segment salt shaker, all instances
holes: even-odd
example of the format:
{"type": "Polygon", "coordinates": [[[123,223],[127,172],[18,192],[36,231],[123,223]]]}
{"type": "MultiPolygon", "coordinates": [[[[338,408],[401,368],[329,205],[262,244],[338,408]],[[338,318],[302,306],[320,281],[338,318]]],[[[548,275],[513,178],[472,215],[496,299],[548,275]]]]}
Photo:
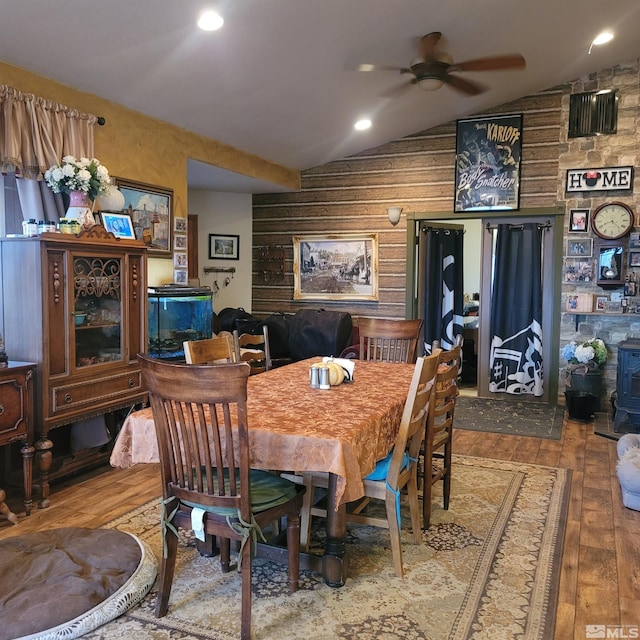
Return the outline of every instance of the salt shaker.
{"type": "Polygon", "coordinates": [[[329,369],[326,365],[319,368],[319,389],[326,390],[330,389],[329,369]]]}
{"type": "Polygon", "coordinates": [[[318,388],[319,386],[319,371],[318,367],[312,366],[310,369],[310,384],[311,388],[318,388]]]}

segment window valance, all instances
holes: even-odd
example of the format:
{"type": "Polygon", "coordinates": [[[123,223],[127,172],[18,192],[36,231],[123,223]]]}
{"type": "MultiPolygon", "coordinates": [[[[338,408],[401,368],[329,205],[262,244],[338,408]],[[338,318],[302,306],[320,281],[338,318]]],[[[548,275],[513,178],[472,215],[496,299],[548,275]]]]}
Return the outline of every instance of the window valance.
{"type": "Polygon", "coordinates": [[[98,121],[97,117],[37,96],[33,94],[21,92],[7,85],[0,85],[0,169],[2,173],[15,172],[18,177],[42,180],[44,171],[66,155],[92,158],[94,154],[94,144],[93,127],[98,121]]]}

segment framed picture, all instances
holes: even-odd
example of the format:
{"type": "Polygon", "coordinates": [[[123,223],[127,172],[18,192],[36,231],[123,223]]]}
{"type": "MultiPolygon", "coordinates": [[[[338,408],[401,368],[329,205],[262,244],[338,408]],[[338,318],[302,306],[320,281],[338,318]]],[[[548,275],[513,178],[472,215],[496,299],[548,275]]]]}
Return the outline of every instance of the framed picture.
{"type": "Polygon", "coordinates": [[[607,302],[610,300],[607,296],[597,296],[596,299],[595,306],[595,310],[601,312],[605,311],[607,302]]]}
{"type": "Polygon", "coordinates": [[[171,258],[172,251],[173,201],[173,190],[165,188],[119,178],[115,178],[116,185],[125,197],[125,207],[124,212],[131,216],[136,238],[143,240],[149,248],[149,255],[153,256],[171,258]]]}
{"type": "Polygon", "coordinates": [[[188,246],[188,240],[186,235],[182,235],[174,234],[174,250],[187,250],[188,246]]]}
{"type": "Polygon", "coordinates": [[[629,235],[629,249],[640,249],[640,232],[631,232],[629,235]]]}
{"type": "Polygon", "coordinates": [[[457,121],[456,142],[454,212],[505,210],[519,210],[520,176],[522,129],[522,114],[491,116],[467,119],[457,121]]]}
{"type": "Polygon", "coordinates": [[[135,239],[136,237],[131,217],[126,214],[114,213],[103,211],[101,213],[102,223],[106,230],[114,234],[118,238],[131,239],[135,239]]]}
{"type": "Polygon", "coordinates": [[[185,269],[174,269],[174,284],[188,284],[188,271],[185,269]]]}
{"type": "Polygon", "coordinates": [[[570,209],[569,228],[569,232],[575,233],[576,232],[588,232],[589,228],[589,209],[570,209]]]}
{"type": "Polygon", "coordinates": [[[640,267],[640,251],[630,251],[629,254],[629,266],[632,267],[640,267]]]}
{"type": "Polygon", "coordinates": [[[209,234],[209,259],[218,259],[239,260],[239,235],[209,234]]]}
{"type": "Polygon", "coordinates": [[[176,251],[173,255],[174,263],[174,267],[179,268],[184,268],[188,266],[188,258],[186,252],[180,252],[176,251]]]}
{"type": "Polygon", "coordinates": [[[567,238],[566,243],[566,257],[591,257],[593,252],[593,239],[589,238],[583,239],[567,238]]]}
{"type": "Polygon", "coordinates": [[[563,282],[568,283],[593,282],[595,278],[594,261],[590,259],[586,260],[582,260],[574,258],[566,258],[563,267],[563,282]]]}
{"type": "Polygon", "coordinates": [[[378,300],[378,234],[334,234],[336,235],[293,236],[294,265],[294,300],[378,300]]]}
{"type": "Polygon", "coordinates": [[[177,233],[187,233],[187,218],[183,217],[175,217],[174,222],[174,231],[177,233]]]}

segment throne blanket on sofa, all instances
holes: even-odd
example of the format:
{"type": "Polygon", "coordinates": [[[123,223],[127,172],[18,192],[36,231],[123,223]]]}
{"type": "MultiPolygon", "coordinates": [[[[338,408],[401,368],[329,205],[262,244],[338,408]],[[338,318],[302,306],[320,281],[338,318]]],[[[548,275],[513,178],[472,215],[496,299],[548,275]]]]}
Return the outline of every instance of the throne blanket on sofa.
{"type": "Polygon", "coordinates": [[[338,356],[351,343],[352,329],[352,318],[349,313],[319,309],[301,309],[291,318],[289,337],[289,351],[293,360],[297,361],[316,356],[338,356]]]}

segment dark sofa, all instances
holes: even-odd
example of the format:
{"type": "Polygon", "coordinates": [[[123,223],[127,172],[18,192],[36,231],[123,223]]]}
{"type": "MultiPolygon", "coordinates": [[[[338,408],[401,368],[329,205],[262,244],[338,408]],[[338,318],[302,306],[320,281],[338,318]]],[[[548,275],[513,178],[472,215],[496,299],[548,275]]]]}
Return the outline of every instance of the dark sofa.
{"type": "Polygon", "coordinates": [[[216,315],[213,332],[237,330],[241,333],[261,333],[263,324],[268,326],[271,356],[276,366],[316,356],[339,356],[355,343],[352,318],[349,313],[320,309],[302,309],[293,314],[276,313],[264,318],[258,318],[240,308],[225,308],[216,315]]]}

